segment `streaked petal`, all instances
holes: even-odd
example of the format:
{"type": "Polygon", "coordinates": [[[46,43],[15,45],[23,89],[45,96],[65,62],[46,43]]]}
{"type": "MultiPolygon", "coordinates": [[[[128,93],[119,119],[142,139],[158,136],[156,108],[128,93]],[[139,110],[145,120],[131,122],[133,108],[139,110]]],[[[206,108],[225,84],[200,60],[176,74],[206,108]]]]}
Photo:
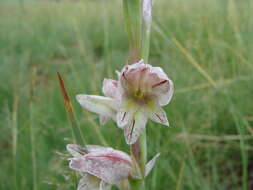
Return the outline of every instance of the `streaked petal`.
{"type": "Polygon", "coordinates": [[[126,112],[128,111],[121,109],[123,110],[120,110],[117,114],[116,118],[117,124],[119,128],[123,128],[125,126],[130,122],[132,121],[132,117],[133,118],[131,113],[130,112],[126,112]]]}
{"type": "Polygon", "coordinates": [[[146,164],[145,169],[145,177],[148,176],[148,175],[153,168],[155,164],[157,159],[160,155],[160,153],[157,154],[146,164]]]}
{"type": "Polygon", "coordinates": [[[77,101],[81,104],[81,106],[92,112],[96,113],[100,115],[109,117],[115,120],[116,114],[116,110],[117,104],[116,100],[113,99],[108,97],[103,97],[101,96],[91,95],[80,94],[76,96],[77,101]]]}
{"type": "Polygon", "coordinates": [[[126,160],[126,154],[120,151],[114,150],[112,149],[106,152],[93,152],[89,153],[82,157],[76,158],[72,158],[70,164],[70,168],[81,172],[85,172],[95,176],[110,184],[115,184],[119,181],[128,178],[129,175],[131,170],[131,160],[129,156],[128,155],[126,160]]]}
{"type": "Polygon", "coordinates": [[[119,111],[117,113],[116,118],[117,124],[119,128],[122,128],[132,121],[134,113],[137,112],[138,109],[140,109],[139,105],[136,105],[135,102],[130,99],[124,98],[121,101],[121,103],[119,111]]]}
{"type": "Polygon", "coordinates": [[[74,144],[68,144],[66,147],[67,150],[72,156],[76,157],[80,157],[84,155],[85,153],[86,155],[86,151],[85,148],[82,147],[82,146],[74,144]]]}
{"type": "Polygon", "coordinates": [[[96,177],[89,174],[86,174],[80,179],[77,190],[101,190],[99,189],[101,181],[101,180],[96,177]]]}
{"type": "Polygon", "coordinates": [[[125,139],[127,144],[134,144],[138,139],[140,135],[144,130],[147,122],[147,118],[142,112],[138,111],[133,116],[133,120],[127,124],[124,128],[124,133],[125,139]]]}
{"type": "Polygon", "coordinates": [[[148,108],[145,110],[148,118],[155,122],[168,126],[169,126],[169,123],[167,118],[166,113],[160,106],[156,105],[156,106],[153,107],[155,108],[148,108]]]}
{"type": "Polygon", "coordinates": [[[114,80],[105,78],[103,81],[103,86],[102,90],[105,95],[105,96],[113,98],[116,98],[118,94],[117,90],[118,88],[118,82],[114,80]]]}
{"type": "Polygon", "coordinates": [[[169,79],[165,80],[163,80],[158,83],[154,84],[152,87],[153,94],[157,97],[157,101],[161,107],[162,106],[167,105],[170,101],[173,95],[174,90],[174,86],[172,81],[169,79]]]}
{"type": "Polygon", "coordinates": [[[85,149],[88,153],[94,152],[103,153],[101,152],[106,153],[112,151],[113,149],[109,147],[106,147],[98,145],[87,145],[84,147],[85,149]]]}
{"type": "Polygon", "coordinates": [[[121,73],[120,78],[120,83],[124,90],[129,91],[129,90],[134,91],[138,90],[138,89],[140,86],[140,82],[142,77],[146,71],[149,66],[142,61],[144,60],[140,60],[140,61],[131,65],[128,65],[124,67],[121,73]]]}

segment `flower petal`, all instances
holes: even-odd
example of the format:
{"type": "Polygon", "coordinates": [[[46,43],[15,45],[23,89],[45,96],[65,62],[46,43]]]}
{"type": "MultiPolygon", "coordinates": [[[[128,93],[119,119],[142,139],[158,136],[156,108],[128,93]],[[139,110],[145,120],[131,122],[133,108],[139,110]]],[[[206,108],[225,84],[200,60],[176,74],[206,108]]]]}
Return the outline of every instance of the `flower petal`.
{"type": "Polygon", "coordinates": [[[98,145],[87,145],[84,147],[85,149],[88,153],[94,152],[103,153],[101,152],[105,153],[109,152],[113,150],[115,150],[109,147],[106,147],[98,145]]]}
{"type": "Polygon", "coordinates": [[[103,81],[103,86],[102,90],[105,95],[105,96],[113,98],[117,98],[117,96],[118,82],[114,80],[105,78],[103,81]]]}
{"type": "Polygon", "coordinates": [[[132,118],[132,114],[129,113],[131,112],[127,112],[127,111],[123,109],[121,110],[117,113],[116,119],[117,123],[117,124],[119,128],[124,128],[130,121],[131,123],[132,118]]]}
{"type": "Polygon", "coordinates": [[[123,89],[127,91],[131,90],[132,91],[137,91],[140,87],[140,82],[143,76],[149,67],[149,65],[144,63],[143,59],[142,61],[141,59],[140,61],[131,65],[128,65],[124,67],[121,73],[120,78],[120,87],[121,85],[123,89]]]}
{"type": "Polygon", "coordinates": [[[122,98],[119,111],[117,113],[116,118],[117,124],[119,128],[124,128],[124,126],[125,126],[132,121],[133,117],[133,115],[140,107],[135,104],[135,102],[130,99],[124,98],[122,98]]]}
{"type": "Polygon", "coordinates": [[[148,108],[145,110],[148,118],[155,122],[168,126],[169,126],[169,123],[167,118],[166,113],[160,106],[156,105],[156,106],[153,107],[155,108],[151,107],[153,108],[148,108]]]}
{"type": "Polygon", "coordinates": [[[85,172],[97,177],[110,184],[115,184],[121,180],[128,178],[129,175],[131,170],[132,165],[130,157],[124,153],[123,152],[111,149],[107,149],[109,150],[107,152],[101,151],[103,152],[93,152],[89,153],[82,157],[76,158],[72,158],[70,164],[70,168],[81,172],[85,172]]]}
{"type": "Polygon", "coordinates": [[[72,156],[77,157],[82,157],[85,153],[86,155],[86,150],[82,147],[78,145],[74,144],[68,144],[66,147],[67,150],[72,156]]]}
{"type": "Polygon", "coordinates": [[[145,169],[145,177],[148,176],[148,175],[153,168],[155,164],[157,159],[160,155],[160,153],[157,154],[146,164],[145,169]]]}
{"type": "Polygon", "coordinates": [[[81,104],[81,106],[92,112],[96,113],[103,116],[109,117],[115,120],[116,114],[116,109],[117,105],[115,100],[111,98],[107,97],[98,96],[94,95],[90,95],[80,94],[76,96],[77,101],[81,104]]]}
{"type": "Polygon", "coordinates": [[[142,112],[138,111],[133,116],[133,117],[132,121],[127,124],[124,128],[124,132],[126,143],[130,145],[130,144],[134,144],[138,139],[140,135],[144,130],[147,122],[147,118],[142,112]]]}
{"type": "Polygon", "coordinates": [[[174,86],[172,81],[169,79],[165,80],[163,80],[158,83],[157,83],[152,86],[153,92],[153,93],[157,98],[157,100],[160,106],[162,106],[167,105],[170,101],[173,95],[174,90],[174,86]]]}
{"type": "Polygon", "coordinates": [[[77,190],[99,190],[100,185],[101,181],[101,180],[96,177],[89,174],[86,174],[80,179],[77,190]]]}

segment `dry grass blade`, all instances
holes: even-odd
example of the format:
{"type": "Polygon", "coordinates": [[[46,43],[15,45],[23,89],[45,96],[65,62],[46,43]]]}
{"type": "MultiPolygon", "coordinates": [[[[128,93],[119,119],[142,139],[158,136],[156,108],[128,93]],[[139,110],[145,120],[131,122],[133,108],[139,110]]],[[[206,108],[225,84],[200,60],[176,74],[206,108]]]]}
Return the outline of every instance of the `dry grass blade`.
{"type": "Polygon", "coordinates": [[[17,94],[17,92],[15,92],[14,95],[13,109],[12,116],[12,147],[13,165],[13,178],[14,188],[17,189],[17,168],[16,164],[17,158],[17,151],[18,133],[17,116],[18,109],[19,97],[17,94]]]}
{"type": "Polygon", "coordinates": [[[253,139],[253,136],[251,135],[246,135],[242,136],[238,135],[233,135],[217,136],[204,135],[200,135],[192,134],[194,135],[183,133],[184,134],[180,134],[175,137],[179,139],[197,140],[213,141],[217,142],[228,141],[236,141],[242,139],[246,140],[250,140],[253,139]]]}
{"type": "MultiPolygon", "coordinates": [[[[237,78],[231,79],[227,79],[220,81],[215,81],[216,85],[216,87],[221,87],[223,86],[232,84],[236,82],[243,81],[248,81],[253,79],[252,75],[248,76],[238,77],[237,78]]],[[[194,90],[198,90],[208,88],[212,86],[212,84],[208,83],[201,83],[203,84],[198,84],[193,86],[177,89],[175,93],[184,93],[189,92],[194,90]]]]}
{"type": "Polygon", "coordinates": [[[64,99],[64,103],[65,107],[68,112],[70,117],[73,118],[74,116],[73,111],[73,107],[71,103],[70,99],[66,90],[65,87],[63,79],[59,73],[57,73],[58,78],[61,91],[62,95],[64,99]]]}
{"type": "Polygon", "coordinates": [[[181,165],[180,172],[178,178],[177,185],[176,186],[176,190],[180,190],[181,189],[182,181],[184,174],[185,164],[186,166],[185,160],[183,160],[181,165]]]}
{"type": "Polygon", "coordinates": [[[197,62],[192,56],[183,46],[176,38],[172,38],[172,39],[175,44],[181,51],[186,57],[193,66],[208,80],[212,86],[216,87],[216,83],[215,82],[211,77],[197,62]]]}
{"type": "Polygon", "coordinates": [[[73,107],[70,99],[64,84],[64,80],[63,79],[59,73],[57,73],[59,84],[64,101],[65,108],[67,112],[68,116],[69,123],[71,127],[73,139],[74,143],[79,143],[77,144],[86,145],[85,140],[82,134],[78,121],[77,121],[75,116],[73,107]]]}

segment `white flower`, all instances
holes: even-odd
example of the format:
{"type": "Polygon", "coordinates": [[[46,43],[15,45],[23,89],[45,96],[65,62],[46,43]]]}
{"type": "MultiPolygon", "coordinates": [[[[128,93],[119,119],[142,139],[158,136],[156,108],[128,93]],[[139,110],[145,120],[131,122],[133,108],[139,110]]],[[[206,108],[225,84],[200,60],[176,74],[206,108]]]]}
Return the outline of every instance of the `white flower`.
{"type": "Polygon", "coordinates": [[[148,118],[154,121],[168,126],[169,124],[165,111],[160,107],[168,104],[172,97],[174,89],[173,83],[160,67],[153,67],[148,64],[146,64],[141,60],[134,64],[125,66],[119,74],[119,81],[108,79],[104,79],[103,86],[103,92],[106,97],[91,95],[85,95],[83,94],[77,95],[77,99],[80,104],[87,109],[100,115],[100,120],[103,125],[110,118],[117,122],[118,127],[123,129],[127,144],[134,144],[137,140],[145,128],[148,118]]]}
{"type": "MultiPolygon", "coordinates": [[[[113,149],[108,147],[104,147],[95,145],[88,145],[84,147],[74,144],[67,144],[67,150],[73,157],[69,159],[70,161],[69,167],[74,170],[81,172],[83,176],[79,182],[78,190],[107,190],[112,185],[117,185],[123,180],[133,177],[132,173],[137,172],[133,171],[134,169],[134,162],[129,155],[121,151],[113,149]]],[[[153,167],[155,162],[159,155],[158,153],[146,166],[145,176],[147,176],[153,167]]]]}

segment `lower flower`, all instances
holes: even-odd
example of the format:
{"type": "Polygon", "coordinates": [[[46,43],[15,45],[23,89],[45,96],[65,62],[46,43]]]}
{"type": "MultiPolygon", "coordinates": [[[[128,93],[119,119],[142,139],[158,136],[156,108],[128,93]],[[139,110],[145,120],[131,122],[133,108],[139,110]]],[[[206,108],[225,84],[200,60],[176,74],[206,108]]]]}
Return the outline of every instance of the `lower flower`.
{"type": "Polygon", "coordinates": [[[69,159],[70,161],[69,167],[74,170],[79,171],[83,176],[80,181],[78,186],[78,190],[106,190],[110,189],[111,185],[119,185],[125,180],[129,178],[139,178],[146,177],[152,169],[159,154],[158,154],[150,161],[146,165],[145,176],[141,176],[140,172],[138,172],[138,166],[136,166],[136,162],[127,154],[123,152],[109,147],[105,147],[93,145],[88,145],[84,147],[74,144],[70,144],[66,146],[68,151],[73,157],[69,159]]]}

